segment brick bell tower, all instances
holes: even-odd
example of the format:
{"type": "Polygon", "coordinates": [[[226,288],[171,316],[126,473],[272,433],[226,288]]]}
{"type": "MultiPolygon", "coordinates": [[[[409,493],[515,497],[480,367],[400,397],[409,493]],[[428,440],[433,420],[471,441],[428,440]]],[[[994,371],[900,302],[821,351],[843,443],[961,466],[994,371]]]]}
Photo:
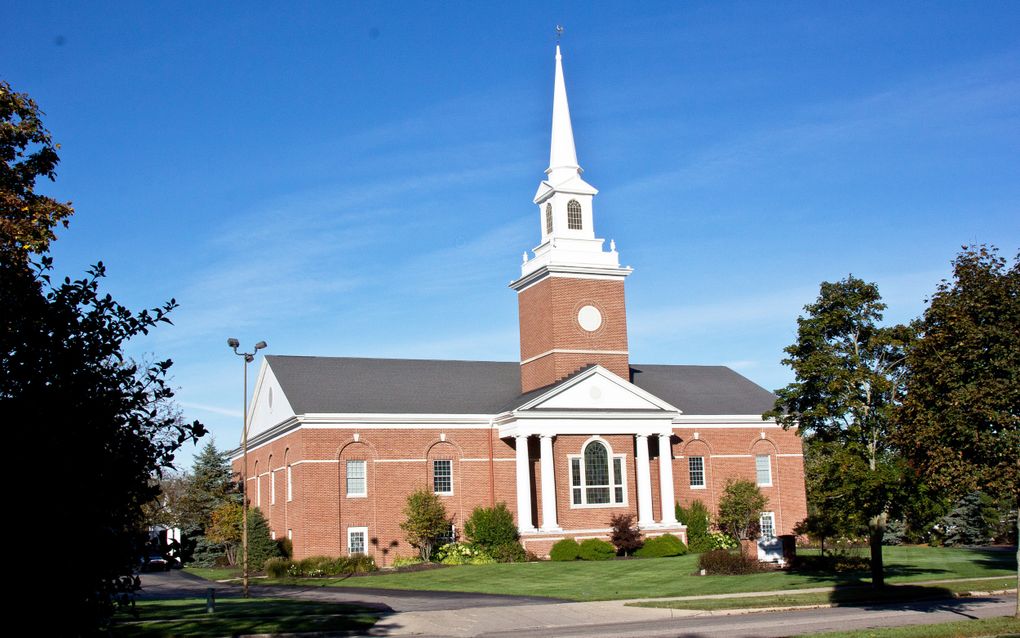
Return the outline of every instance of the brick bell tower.
{"type": "Polygon", "coordinates": [[[531,259],[525,252],[520,277],[509,285],[518,293],[521,349],[521,384],[523,393],[551,384],[587,365],[598,364],[629,381],[629,364],[624,289],[624,280],[633,269],[620,266],[615,244],[611,240],[609,252],[603,249],[605,240],[596,238],[594,233],[593,198],[599,192],[584,180],[577,160],[563,73],[560,49],[557,44],[556,52],[550,164],[533,200],[537,207],[542,239],[531,259]]]}

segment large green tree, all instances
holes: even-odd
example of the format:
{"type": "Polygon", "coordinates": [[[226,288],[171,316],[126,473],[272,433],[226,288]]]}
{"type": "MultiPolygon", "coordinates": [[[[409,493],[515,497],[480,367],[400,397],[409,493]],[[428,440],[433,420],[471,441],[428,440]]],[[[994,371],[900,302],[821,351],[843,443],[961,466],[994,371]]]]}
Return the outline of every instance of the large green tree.
{"type": "Polygon", "coordinates": [[[225,503],[230,502],[240,503],[241,500],[229,461],[225,453],[218,450],[214,441],[209,440],[195,459],[191,473],[186,477],[183,496],[180,509],[179,526],[186,531],[195,534],[202,534],[211,519],[212,512],[225,503]]]}
{"type": "Polygon", "coordinates": [[[839,282],[822,282],[817,300],[805,307],[806,314],[798,318],[797,342],[784,349],[788,356],[782,361],[795,372],[795,381],[778,391],[774,409],[763,416],[776,419],[784,428],[796,427],[799,434],[810,439],[824,450],[816,468],[827,476],[826,500],[816,504],[820,509],[838,508],[853,511],[869,528],[873,586],[884,585],[881,544],[890,507],[898,487],[901,467],[892,444],[893,410],[902,399],[905,348],[911,339],[911,329],[904,325],[880,326],[885,308],[876,285],[851,276],[839,282]]]}
{"type": "Polygon", "coordinates": [[[11,510],[22,523],[12,558],[19,581],[8,602],[15,608],[30,608],[59,581],[61,612],[47,618],[47,632],[56,635],[91,634],[105,624],[117,602],[126,601],[139,584],[133,573],[138,561],[144,505],[152,500],[158,488],[152,478],[171,466],[179,446],[204,434],[201,423],[184,423],[169,406],[174,394],[167,380],[170,360],[140,365],[124,357],[125,344],[168,320],[175,302],[135,313],[99,291],[105,271],[100,262],[81,279],[51,282],[51,260],[43,254],[53,237],[52,228],[68,216],[71,210],[33,192],[37,176],[52,177],[57,158],[34,103],[0,82],[0,303],[0,412],[4,418],[7,449],[18,458],[32,461],[17,472],[18,482],[9,492],[11,510]],[[55,575],[41,564],[55,557],[74,566],[55,575]],[[58,487],[47,492],[40,487],[54,484],[58,487]]]}
{"type": "Polygon", "coordinates": [[[920,335],[908,355],[907,396],[898,415],[898,439],[903,450],[931,486],[956,499],[978,490],[997,497],[1012,499],[1020,511],[1020,328],[1020,254],[1011,265],[993,247],[966,245],[953,262],[953,279],[940,282],[919,323],[920,335]]]}

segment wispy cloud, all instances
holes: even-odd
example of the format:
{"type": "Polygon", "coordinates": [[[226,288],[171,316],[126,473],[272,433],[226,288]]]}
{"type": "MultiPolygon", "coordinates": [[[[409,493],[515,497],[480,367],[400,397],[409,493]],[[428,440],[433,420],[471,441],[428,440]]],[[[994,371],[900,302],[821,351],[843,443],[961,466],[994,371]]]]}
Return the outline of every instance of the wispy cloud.
{"type": "Polygon", "coordinates": [[[242,414],[241,410],[223,408],[218,406],[187,402],[181,402],[181,406],[185,408],[207,412],[223,416],[237,418],[241,418],[242,414]]]}

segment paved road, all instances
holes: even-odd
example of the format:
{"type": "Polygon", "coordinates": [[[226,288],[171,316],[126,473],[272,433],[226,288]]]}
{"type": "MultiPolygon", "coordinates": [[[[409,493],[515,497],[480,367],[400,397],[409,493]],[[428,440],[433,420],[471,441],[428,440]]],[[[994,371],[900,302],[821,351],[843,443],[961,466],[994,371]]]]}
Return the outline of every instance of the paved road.
{"type": "MultiPolygon", "coordinates": [[[[250,588],[252,597],[282,597],[325,602],[338,602],[353,603],[390,613],[434,611],[453,611],[504,606],[522,607],[567,602],[561,599],[541,597],[490,595],[486,594],[449,592],[429,592],[368,588],[331,587],[269,586],[258,585],[256,578],[250,588]]],[[[143,599],[162,599],[186,597],[205,597],[208,587],[216,589],[217,598],[241,596],[241,586],[211,582],[181,570],[141,574],[142,588],[139,597],[143,599]]]]}

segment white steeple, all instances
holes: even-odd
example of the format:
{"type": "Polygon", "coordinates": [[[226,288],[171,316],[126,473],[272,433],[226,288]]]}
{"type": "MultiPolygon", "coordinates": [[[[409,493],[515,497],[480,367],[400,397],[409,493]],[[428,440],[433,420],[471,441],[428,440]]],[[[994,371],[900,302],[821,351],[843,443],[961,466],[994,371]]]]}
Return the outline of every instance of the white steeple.
{"type": "Polygon", "coordinates": [[[534,250],[534,258],[522,263],[522,277],[511,286],[527,285],[536,279],[555,272],[585,273],[602,278],[627,277],[631,269],[619,267],[619,257],[613,244],[608,252],[603,250],[604,240],[595,237],[592,198],[599,192],[581,177],[582,170],[578,164],[564,77],[561,49],[556,45],[550,160],[545,179],[541,181],[533,201],[538,207],[542,241],[534,250]]]}
{"type": "Polygon", "coordinates": [[[582,172],[578,165],[562,66],[562,57],[559,45],[557,43],[555,61],[554,101],[553,101],[550,163],[546,173],[552,183],[559,183],[582,172]]]}

